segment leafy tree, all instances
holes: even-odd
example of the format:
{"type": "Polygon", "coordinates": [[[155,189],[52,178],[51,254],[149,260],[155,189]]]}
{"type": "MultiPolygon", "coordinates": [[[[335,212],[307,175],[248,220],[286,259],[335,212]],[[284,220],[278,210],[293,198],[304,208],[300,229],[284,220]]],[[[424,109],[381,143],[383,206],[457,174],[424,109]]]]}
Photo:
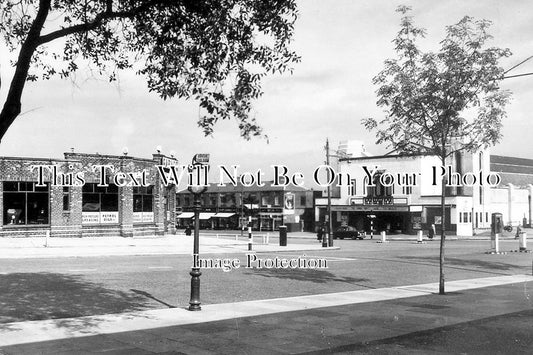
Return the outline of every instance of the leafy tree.
{"type": "MultiPolygon", "coordinates": [[[[393,42],[398,58],[385,60],[384,69],[372,80],[377,87],[377,105],[386,109],[384,118],[379,121],[372,118],[362,120],[365,127],[376,132],[378,145],[383,143],[400,153],[411,154],[427,154],[437,156],[445,167],[446,159],[457,152],[466,151],[474,152],[497,143],[500,138],[501,121],[505,114],[505,107],[510,98],[510,92],[500,89],[499,84],[504,72],[498,63],[501,58],[510,56],[510,50],[487,46],[487,41],[492,38],[487,31],[491,23],[486,20],[475,20],[467,15],[457,23],[446,28],[446,36],[440,43],[439,52],[422,52],[415,40],[425,37],[425,30],[414,25],[407,6],[400,6],[397,11],[403,15],[399,31],[393,42]]],[[[444,295],[445,197],[445,177],[443,177],[441,196],[441,222],[443,227],[441,232],[439,293],[444,295]]]]}
{"type": "Polygon", "coordinates": [[[9,50],[19,55],[13,63],[15,69],[0,117],[0,140],[21,111],[21,98],[26,82],[58,76],[66,79],[83,66],[89,66],[90,70],[116,81],[118,70],[132,68],[147,78],[148,89],[167,99],[174,97],[198,100],[202,113],[198,123],[207,136],[212,133],[214,124],[221,119],[236,119],[242,136],[247,139],[262,132],[251,113],[251,102],[262,95],[261,80],[266,74],[292,71],[291,65],[299,61],[299,57],[289,48],[297,13],[295,0],[43,0],[1,0],[0,5],[0,35],[9,50]]]}

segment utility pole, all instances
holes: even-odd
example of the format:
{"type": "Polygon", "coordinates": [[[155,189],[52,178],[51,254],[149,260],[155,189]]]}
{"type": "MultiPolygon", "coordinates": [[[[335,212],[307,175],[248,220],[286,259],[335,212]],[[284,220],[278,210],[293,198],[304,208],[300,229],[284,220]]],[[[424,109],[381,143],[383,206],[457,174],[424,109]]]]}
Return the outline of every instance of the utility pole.
{"type": "MultiPolygon", "coordinates": [[[[331,200],[331,189],[330,184],[328,184],[327,189],[328,209],[327,207],[328,221],[328,225],[327,227],[328,231],[327,236],[328,234],[328,246],[333,246],[333,234],[332,221],[331,200]]],[[[330,162],[329,144],[329,140],[327,137],[326,142],[326,165],[329,166],[330,162]]],[[[329,183],[330,177],[330,172],[328,167],[328,176],[327,178],[329,183]]]]}

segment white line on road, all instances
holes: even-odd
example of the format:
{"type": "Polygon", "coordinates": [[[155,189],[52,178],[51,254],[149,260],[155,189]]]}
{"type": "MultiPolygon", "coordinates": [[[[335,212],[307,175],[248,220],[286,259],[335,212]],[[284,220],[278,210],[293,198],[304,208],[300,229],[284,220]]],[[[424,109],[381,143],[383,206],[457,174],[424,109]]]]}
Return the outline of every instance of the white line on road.
{"type": "Polygon", "coordinates": [[[317,256],[307,255],[304,253],[302,254],[280,254],[280,256],[297,257],[313,258],[320,259],[325,259],[329,261],[355,261],[359,259],[351,258],[336,257],[328,256],[317,256]]]}

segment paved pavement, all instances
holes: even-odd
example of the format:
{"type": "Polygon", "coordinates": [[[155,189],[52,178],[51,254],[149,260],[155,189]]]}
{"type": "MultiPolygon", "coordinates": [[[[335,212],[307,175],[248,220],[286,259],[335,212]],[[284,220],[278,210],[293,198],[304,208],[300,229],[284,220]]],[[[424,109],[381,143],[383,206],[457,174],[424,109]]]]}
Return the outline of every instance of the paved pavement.
{"type": "Polygon", "coordinates": [[[165,353],[207,354],[257,354],[318,353],[411,353],[458,353],[467,348],[476,353],[498,353],[499,348],[506,353],[529,353],[533,344],[533,335],[530,321],[533,317],[531,291],[533,276],[514,275],[447,282],[447,295],[436,295],[437,284],[428,284],[317,295],[204,306],[201,312],[190,312],[183,309],[169,309],[67,319],[0,324],[0,354],[142,354],[165,353]],[[457,336],[477,325],[479,331],[471,338],[457,336]],[[449,334],[437,342],[430,334],[449,334]],[[502,324],[510,325],[508,319],[516,319],[510,329],[501,329],[502,324]],[[449,337],[455,330],[457,338],[449,337]],[[420,338],[427,340],[421,344],[420,338]]]}
{"type": "MultiPolygon", "coordinates": [[[[157,237],[153,236],[132,238],[114,237],[55,238],[13,238],[5,237],[0,239],[0,258],[28,258],[51,257],[75,257],[109,255],[146,255],[169,254],[192,254],[193,244],[193,237],[181,234],[157,237]]],[[[202,234],[200,236],[200,250],[202,254],[214,254],[248,252],[248,236],[241,238],[239,234],[202,234]]],[[[252,250],[258,252],[295,251],[323,250],[320,243],[306,239],[294,244],[291,236],[286,246],[280,246],[277,239],[270,240],[270,235],[263,233],[254,235],[252,250]]],[[[327,249],[339,249],[333,247],[327,249]]]]}
{"type": "MultiPolygon", "coordinates": [[[[54,238],[37,237],[29,238],[14,238],[6,237],[0,238],[0,258],[26,258],[69,257],[127,255],[192,254],[193,237],[184,235],[181,231],[174,235],[137,237],[133,238],[113,237],[54,238]]],[[[297,232],[289,233],[287,246],[279,246],[279,234],[275,232],[254,232],[252,250],[258,252],[302,251],[325,250],[317,240],[315,233],[303,232],[297,232]]],[[[248,237],[246,233],[241,237],[240,231],[201,231],[200,242],[200,250],[202,254],[214,254],[248,252],[248,237]]],[[[386,236],[387,241],[416,241],[418,236],[401,234],[386,236]]],[[[447,236],[447,240],[488,240],[491,236],[486,234],[470,237],[447,236]]],[[[507,233],[502,236],[502,241],[515,239],[512,234],[507,233]]],[[[377,242],[381,241],[381,237],[376,235],[373,239],[377,242]]],[[[533,239],[533,232],[529,232],[528,236],[533,239]]],[[[327,249],[339,249],[335,245],[327,249]]],[[[438,241],[440,237],[436,236],[433,241],[438,241]]],[[[424,241],[428,240],[425,236],[424,241]]]]}

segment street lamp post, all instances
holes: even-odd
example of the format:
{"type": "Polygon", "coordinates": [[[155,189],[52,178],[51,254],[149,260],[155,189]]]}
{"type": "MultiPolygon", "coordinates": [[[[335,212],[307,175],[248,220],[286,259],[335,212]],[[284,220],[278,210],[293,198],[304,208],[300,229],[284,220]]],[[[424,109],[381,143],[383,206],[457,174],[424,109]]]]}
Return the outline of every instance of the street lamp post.
{"type": "MultiPolygon", "coordinates": [[[[207,190],[207,180],[202,184],[192,185],[187,188],[194,195],[194,228],[193,251],[193,264],[191,272],[190,270],[191,280],[191,291],[188,311],[201,311],[200,292],[200,277],[201,275],[199,259],[199,227],[200,221],[199,217],[201,209],[201,194],[207,190]]],[[[198,154],[194,156],[190,170],[196,169],[197,174],[202,174],[203,170],[207,168],[207,164],[209,160],[209,154],[198,154]]],[[[203,176],[207,177],[207,173],[203,176]]]]}
{"type": "Polygon", "coordinates": [[[199,261],[199,216],[201,208],[201,201],[200,197],[201,193],[193,193],[194,197],[194,230],[193,253],[193,264],[191,272],[190,270],[191,280],[191,292],[189,304],[189,311],[197,311],[201,310],[200,301],[200,277],[201,275],[199,261]]]}

